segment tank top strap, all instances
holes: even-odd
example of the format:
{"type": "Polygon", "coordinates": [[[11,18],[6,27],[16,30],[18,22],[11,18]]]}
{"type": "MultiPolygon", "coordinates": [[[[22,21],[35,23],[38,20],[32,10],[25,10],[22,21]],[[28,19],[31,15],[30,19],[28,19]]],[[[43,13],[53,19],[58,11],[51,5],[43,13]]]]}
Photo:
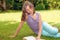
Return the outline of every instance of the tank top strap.
{"type": "Polygon", "coordinates": [[[36,13],[39,19],[39,12],[36,12],[36,13]]]}

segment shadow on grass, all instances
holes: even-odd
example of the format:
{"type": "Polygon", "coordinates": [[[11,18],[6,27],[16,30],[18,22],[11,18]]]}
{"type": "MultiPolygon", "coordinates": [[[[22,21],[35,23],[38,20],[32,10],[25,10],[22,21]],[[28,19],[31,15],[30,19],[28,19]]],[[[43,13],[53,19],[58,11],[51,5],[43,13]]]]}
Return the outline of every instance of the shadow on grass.
{"type": "Polygon", "coordinates": [[[15,34],[15,31],[19,24],[19,22],[13,21],[4,21],[6,22],[0,21],[0,39],[3,40],[23,40],[21,39],[25,36],[34,35],[34,34],[30,28],[26,26],[28,26],[25,22],[24,26],[19,33],[16,38],[11,38],[7,37],[13,34],[14,32],[15,34]]]}
{"type": "Polygon", "coordinates": [[[50,23],[53,27],[57,27],[60,31],[60,23],[49,22],[49,25],[50,23]]]}
{"type": "Polygon", "coordinates": [[[5,11],[0,11],[0,14],[9,13],[14,13],[14,14],[18,12],[21,12],[21,10],[7,10],[5,11]]]}
{"type": "MultiPolygon", "coordinates": [[[[26,23],[24,24],[21,30],[17,36],[18,37],[12,38],[7,37],[9,36],[14,33],[15,33],[15,31],[19,24],[19,22],[13,21],[0,21],[0,40],[22,40],[23,37],[28,36],[33,36],[31,35],[36,36],[37,36],[28,26],[26,23]]],[[[60,40],[59,38],[54,38],[50,37],[42,36],[43,39],[50,40],[60,40]]],[[[60,23],[56,24],[52,23],[54,22],[49,22],[49,24],[54,25],[58,27],[60,30],[60,23]]]]}

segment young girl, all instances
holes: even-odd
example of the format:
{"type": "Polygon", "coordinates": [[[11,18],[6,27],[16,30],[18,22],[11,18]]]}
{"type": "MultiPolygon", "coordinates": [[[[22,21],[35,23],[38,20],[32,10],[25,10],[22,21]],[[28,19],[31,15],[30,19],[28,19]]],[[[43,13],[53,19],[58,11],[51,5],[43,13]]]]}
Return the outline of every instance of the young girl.
{"type": "Polygon", "coordinates": [[[35,13],[34,6],[34,5],[28,1],[25,1],[24,5],[23,3],[22,12],[22,16],[21,21],[15,33],[13,33],[15,34],[9,37],[15,37],[18,33],[19,31],[22,27],[24,23],[24,22],[28,22],[27,23],[29,26],[33,31],[34,32],[37,34],[37,39],[40,39],[41,35],[45,36],[56,37],[60,37],[60,33],[58,33],[58,29],[55,27],[53,27],[47,23],[42,21],[40,13],[36,12],[35,13]]]}

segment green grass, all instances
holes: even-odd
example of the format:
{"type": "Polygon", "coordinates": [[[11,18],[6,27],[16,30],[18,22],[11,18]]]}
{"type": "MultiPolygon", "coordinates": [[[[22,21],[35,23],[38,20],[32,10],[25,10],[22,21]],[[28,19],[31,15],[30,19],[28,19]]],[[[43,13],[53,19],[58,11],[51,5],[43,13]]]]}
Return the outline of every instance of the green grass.
{"type": "MultiPolygon", "coordinates": [[[[29,35],[38,36],[28,27],[29,26],[25,23],[23,27],[19,33],[16,38],[11,38],[7,37],[14,33],[19,24],[19,23],[21,20],[20,21],[21,17],[21,11],[11,11],[13,12],[10,11],[8,12],[1,12],[0,15],[0,40],[23,40],[21,39],[25,36],[31,36],[29,35]]],[[[40,12],[41,16],[42,16],[42,20],[48,22],[50,24],[58,27],[59,30],[60,28],[60,10],[46,10],[48,11],[44,10],[46,11],[37,11],[40,12]]],[[[60,38],[56,38],[43,36],[41,38],[48,40],[60,40],[60,38]]]]}

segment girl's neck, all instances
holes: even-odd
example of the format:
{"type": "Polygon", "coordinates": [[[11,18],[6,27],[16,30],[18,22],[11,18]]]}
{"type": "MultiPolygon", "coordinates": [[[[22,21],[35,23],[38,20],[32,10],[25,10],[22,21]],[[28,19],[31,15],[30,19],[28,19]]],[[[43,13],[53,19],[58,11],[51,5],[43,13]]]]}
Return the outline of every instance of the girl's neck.
{"type": "Polygon", "coordinates": [[[35,14],[33,13],[29,14],[32,16],[35,14]]]}

